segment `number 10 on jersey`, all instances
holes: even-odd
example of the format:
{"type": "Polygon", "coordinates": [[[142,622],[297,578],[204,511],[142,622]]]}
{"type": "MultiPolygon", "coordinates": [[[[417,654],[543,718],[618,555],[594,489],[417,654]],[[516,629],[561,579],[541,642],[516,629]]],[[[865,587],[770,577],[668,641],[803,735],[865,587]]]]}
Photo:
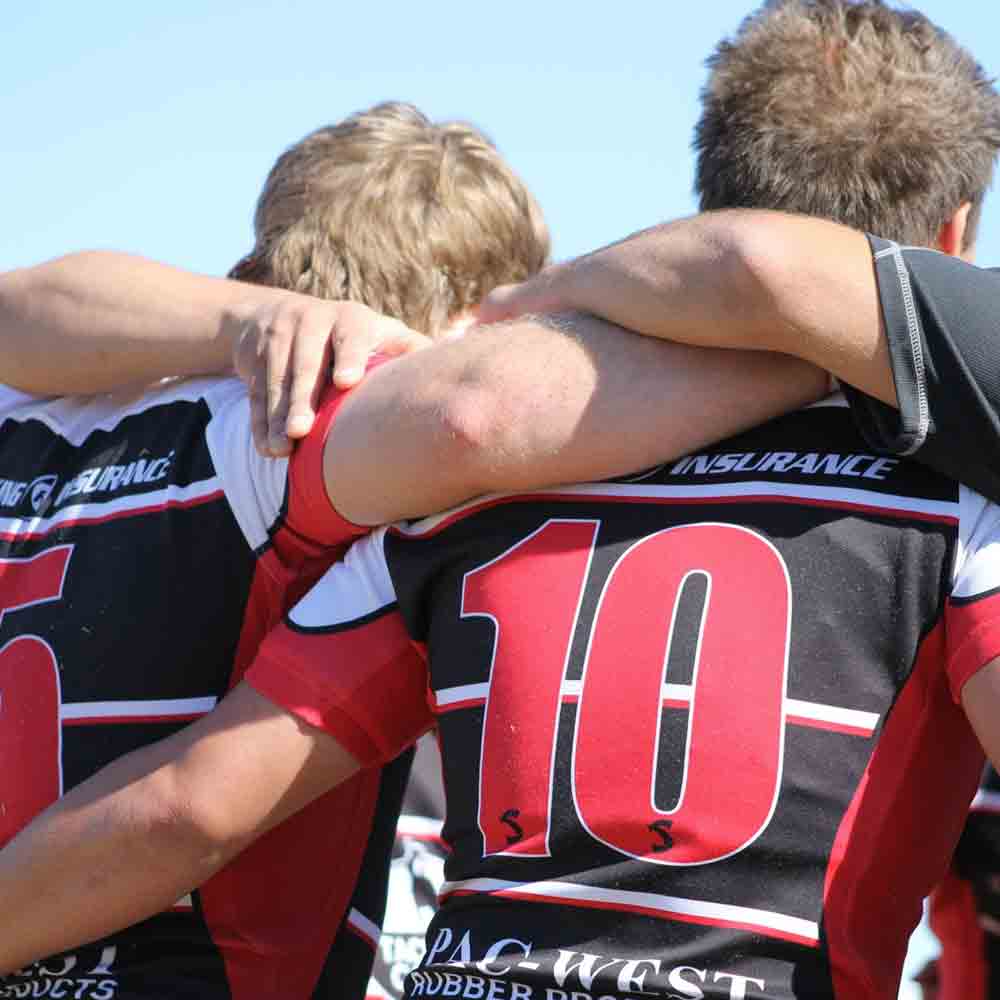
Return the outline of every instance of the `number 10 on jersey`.
{"type": "Polygon", "coordinates": [[[614,562],[589,621],[581,621],[582,603],[601,522],[553,519],[500,556],[465,575],[461,617],[486,617],[494,623],[494,648],[482,738],[478,818],[486,853],[541,858],[550,855],[552,785],[558,768],[568,768],[575,812],[590,835],[617,851],[660,865],[695,865],[718,861],[745,848],[764,831],[776,807],[782,772],[791,593],[787,567],[773,544],[757,533],[735,525],[702,523],[665,529],[636,541],[614,562]],[[658,759],[663,711],[688,712],[686,746],[680,763],[658,759]],[[694,630],[696,651],[691,684],[675,684],[667,674],[671,645],[680,630],[694,630]],[[570,760],[556,760],[557,721],[564,702],[578,703],[570,760]],[[672,809],[660,809],[655,802],[657,769],[681,766],[680,792],[672,809]],[[679,620],[682,590],[694,576],[702,576],[705,596],[695,620],[679,620]],[[567,680],[577,629],[586,628],[581,680],[567,680]]]}

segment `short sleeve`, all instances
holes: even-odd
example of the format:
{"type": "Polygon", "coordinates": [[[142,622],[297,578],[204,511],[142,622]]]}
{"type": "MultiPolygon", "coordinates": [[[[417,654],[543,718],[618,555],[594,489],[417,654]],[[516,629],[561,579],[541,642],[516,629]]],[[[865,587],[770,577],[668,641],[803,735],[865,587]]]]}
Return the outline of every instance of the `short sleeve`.
{"type": "Polygon", "coordinates": [[[241,383],[232,379],[226,390],[215,394],[211,401],[212,415],[207,434],[213,461],[236,519],[251,548],[256,550],[265,544],[281,522],[309,543],[324,547],[341,545],[367,532],[368,528],[352,524],[339,516],[327,497],[323,476],[323,455],[325,443],[345,394],[331,389],[324,398],[314,427],[308,438],[298,446],[290,460],[264,457],[258,452],[252,440],[249,400],[241,383]]]}
{"type": "Polygon", "coordinates": [[[363,766],[387,763],[432,726],[433,718],[427,702],[427,666],[405,629],[383,554],[384,529],[352,546],[344,560],[331,568],[263,643],[245,678],[258,692],[308,723],[333,735],[363,766]]]}
{"type": "Polygon", "coordinates": [[[845,384],[844,391],[867,443],[878,450],[912,457],[1000,502],[1000,275],[934,251],[920,248],[903,248],[891,242],[869,237],[899,405],[899,412],[845,384]]]}
{"type": "Polygon", "coordinates": [[[952,587],[945,609],[945,632],[948,677],[953,697],[958,702],[966,682],[1000,654],[1000,508],[967,488],[961,487],[959,537],[955,559],[952,587]]]}
{"type": "Polygon", "coordinates": [[[324,455],[326,443],[341,407],[349,393],[330,386],[323,395],[315,423],[308,437],[296,446],[289,465],[288,525],[305,537],[329,546],[342,544],[366,534],[371,528],[353,524],[337,512],[327,494],[324,473],[324,455]]]}

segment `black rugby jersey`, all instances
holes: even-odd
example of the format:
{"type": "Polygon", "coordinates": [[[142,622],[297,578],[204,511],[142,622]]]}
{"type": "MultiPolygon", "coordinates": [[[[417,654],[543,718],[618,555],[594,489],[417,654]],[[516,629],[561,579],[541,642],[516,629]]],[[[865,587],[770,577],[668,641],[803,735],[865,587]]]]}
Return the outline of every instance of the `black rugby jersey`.
{"type": "Polygon", "coordinates": [[[979,778],[983,755],[957,701],[966,679],[1000,652],[1000,563],[989,551],[1000,530],[1000,512],[980,497],[916,463],[869,454],[843,405],[832,401],[766,424],[715,447],[630,479],[482,500],[429,520],[380,532],[355,545],[266,641],[247,678],[259,691],[327,729],[357,755],[374,762],[436,719],[443,751],[449,856],[439,912],[429,931],[426,958],[408,980],[407,995],[505,1000],[637,1000],[641,997],[879,1000],[895,995],[909,934],[919,919],[922,899],[946,868],[979,778]]]}
{"type": "Polygon", "coordinates": [[[911,455],[1000,503],[1000,341],[997,318],[1000,305],[1000,270],[978,268],[961,260],[927,248],[901,246],[890,241],[869,236],[878,285],[879,297],[899,405],[899,412],[845,384],[845,393],[870,447],[897,454],[911,455]]]}
{"type": "MultiPolygon", "coordinates": [[[[3,389],[0,398],[0,798],[0,845],[60,794],[128,751],[162,738],[208,710],[240,676],[261,638],[334,557],[327,546],[344,541],[343,526],[312,496],[323,489],[319,459],[307,449],[292,462],[261,459],[252,446],[245,392],[235,379],[206,379],[169,383],[140,396],[41,400],[3,389]]],[[[370,772],[266,837],[172,910],[90,946],[36,963],[0,981],[0,997],[153,998],[302,998],[311,996],[351,896],[379,792],[378,772],[370,772]]],[[[344,957],[338,971],[364,980],[371,965],[371,949],[344,957]]],[[[399,806],[386,796],[389,835],[399,806]]],[[[317,996],[351,996],[330,985],[317,996]]]]}
{"type": "Polygon", "coordinates": [[[378,935],[375,961],[365,1000],[397,1000],[402,996],[406,975],[418,966],[425,953],[426,931],[436,910],[436,900],[444,880],[444,867],[448,851],[441,834],[444,811],[444,797],[440,774],[440,758],[433,735],[429,734],[417,744],[414,762],[393,844],[384,922],[378,935]]]}

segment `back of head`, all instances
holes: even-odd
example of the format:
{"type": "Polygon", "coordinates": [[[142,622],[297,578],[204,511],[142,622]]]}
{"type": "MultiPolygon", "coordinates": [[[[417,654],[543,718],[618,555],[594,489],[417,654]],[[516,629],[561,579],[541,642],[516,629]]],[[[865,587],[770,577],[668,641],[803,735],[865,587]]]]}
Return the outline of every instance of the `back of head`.
{"type": "Polygon", "coordinates": [[[972,242],[981,201],[989,187],[1000,142],[1000,97],[973,57],[925,17],[914,11],[893,9],[878,0],[772,0],[744,21],[735,38],[722,41],[709,60],[710,76],[702,95],[703,111],[694,136],[697,159],[696,189],[703,209],[742,207],[767,208],[820,216],[909,244],[933,245],[942,224],[966,201],[972,204],[966,240],[972,242]]]}
{"type": "Polygon", "coordinates": [[[324,297],[359,301],[427,333],[438,333],[451,319],[476,304],[497,285],[525,279],[543,267],[549,252],[549,237],[538,205],[492,144],[475,127],[461,122],[433,123],[410,104],[384,103],[313,132],[284,152],[270,172],[256,208],[254,250],[235,266],[229,276],[324,297]]]}

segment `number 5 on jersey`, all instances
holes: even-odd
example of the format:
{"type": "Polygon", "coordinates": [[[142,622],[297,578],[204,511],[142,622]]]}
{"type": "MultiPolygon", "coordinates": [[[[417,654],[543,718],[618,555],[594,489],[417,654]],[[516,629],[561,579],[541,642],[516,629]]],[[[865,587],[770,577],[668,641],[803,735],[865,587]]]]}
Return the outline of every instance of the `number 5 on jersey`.
{"type": "MultiPolygon", "coordinates": [[[[0,784],[0,845],[5,843],[39,812],[61,795],[61,772],[60,683],[57,659],[50,645],[38,635],[23,635],[12,639],[0,648],[0,756],[4,776],[0,784]]],[[[73,546],[67,545],[50,549],[30,558],[0,559],[0,624],[7,614],[35,605],[60,600],[73,546]]]]}
{"type": "Polygon", "coordinates": [[[587,630],[581,680],[566,679],[600,521],[553,519],[499,557],[465,575],[461,616],[489,618],[495,628],[493,660],[485,710],[480,773],[479,818],[485,853],[544,858],[550,854],[552,784],[557,767],[568,766],[577,817],[593,837],[620,852],[658,864],[691,865],[718,861],[748,846],[765,830],[776,806],[782,771],[791,592],[786,564],[771,543],[755,532],[729,524],[705,523],[668,528],[639,540],[621,555],[609,573],[587,630]],[[679,709],[689,712],[679,795],[673,809],[661,810],[655,801],[659,754],[662,712],[679,709]],[[666,671],[677,630],[694,630],[696,653],[691,685],[671,683],[666,671]],[[571,761],[555,761],[557,726],[562,703],[578,701],[571,761]],[[679,600],[689,579],[701,576],[705,594],[697,621],[678,621],[679,600]]]}

